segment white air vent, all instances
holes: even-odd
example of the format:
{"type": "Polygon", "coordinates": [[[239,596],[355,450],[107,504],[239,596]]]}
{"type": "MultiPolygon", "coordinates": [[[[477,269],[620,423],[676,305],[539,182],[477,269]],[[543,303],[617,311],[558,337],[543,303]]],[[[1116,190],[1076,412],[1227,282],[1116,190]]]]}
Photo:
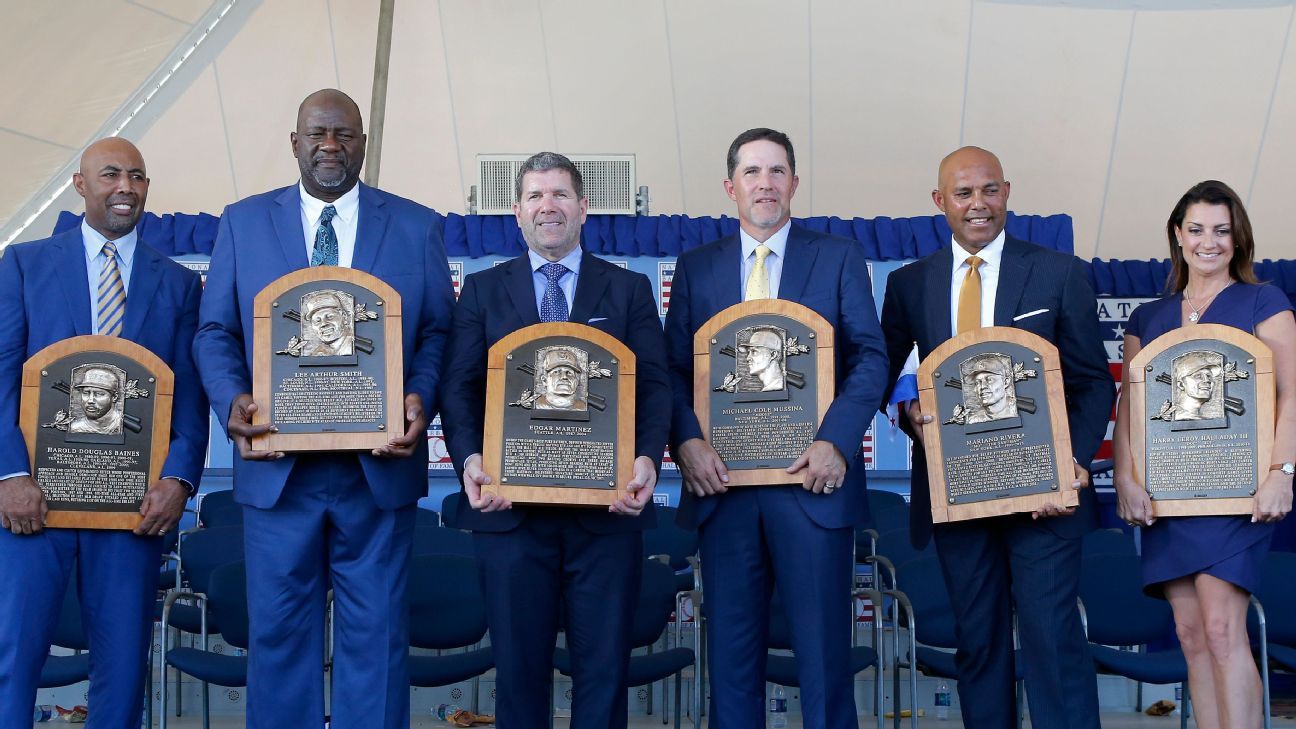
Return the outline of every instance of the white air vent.
{"type": "MultiPolygon", "coordinates": [[[[568,155],[582,175],[585,194],[589,201],[589,214],[635,215],[636,211],[636,179],[634,155],[568,155]]],[[[477,158],[478,180],[478,215],[511,215],[515,198],[515,177],[522,164],[531,155],[501,154],[478,154],[477,158]]]]}

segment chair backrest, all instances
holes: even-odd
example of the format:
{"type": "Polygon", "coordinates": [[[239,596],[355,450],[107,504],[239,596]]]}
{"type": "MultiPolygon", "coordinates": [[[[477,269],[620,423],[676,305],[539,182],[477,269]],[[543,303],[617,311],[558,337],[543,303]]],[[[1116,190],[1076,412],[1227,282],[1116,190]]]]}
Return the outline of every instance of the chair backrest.
{"type": "Polygon", "coordinates": [[[437,527],[441,526],[441,519],[439,513],[433,510],[420,507],[416,509],[416,518],[415,525],[418,527],[437,527]]]}
{"type": "Polygon", "coordinates": [[[880,533],[877,544],[877,553],[888,558],[897,569],[908,562],[918,559],[935,557],[934,545],[930,542],[924,550],[918,550],[913,547],[910,540],[910,531],[907,523],[902,526],[880,533]]]}
{"type": "Polygon", "coordinates": [[[470,533],[442,526],[416,526],[414,530],[413,549],[413,556],[435,555],[444,554],[471,557],[476,556],[470,533]]]}
{"type": "Polygon", "coordinates": [[[656,526],[643,532],[643,556],[648,557],[658,555],[668,555],[672,570],[678,571],[690,567],[686,557],[696,554],[698,549],[698,535],[696,530],[681,528],[676,522],[676,508],[657,506],[656,511],[656,526]]]}
{"type": "Polygon", "coordinates": [[[193,591],[206,593],[211,574],[218,566],[244,560],[244,531],[242,526],[224,526],[196,530],[184,536],[180,546],[182,578],[193,591]]]}
{"type": "Polygon", "coordinates": [[[487,631],[485,598],[482,589],[478,563],[473,557],[448,554],[416,555],[411,561],[407,592],[409,604],[410,642],[413,647],[429,649],[452,649],[473,645],[482,639],[487,631]]]}
{"type": "Polygon", "coordinates": [[[1137,556],[1137,548],[1133,536],[1117,530],[1109,529],[1099,529],[1090,532],[1084,536],[1082,544],[1082,554],[1083,558],[1102,555],[1113,555],[1129,557],[1137,556]]]}
{"type": "Polygon", "coordinates": [[[631,647],[647,646],[655,643],[665,629],[675,608],[676,587],[675,574],[670,567],[655,560],[644,560],[639,595],[632,623],[631,636],[631,647]]]}
{"type": "Polygon", "coordinates": [[[445,496],[442,501],[440,514],[443,526],[457,528],[457,510],[463,494],[459,491],[453,491],[445,496]]]}
{"type": "Polygon", "coordinates": [[[79,601],[75,562],[60,606],[59,617],[52,636],[52,645],[79,651],[89,650],[88,641],[83,628],[81,606],[79,601]]]}
{"type": "Polygon", "coordinates": [[[243,507],[234,501],[231,488],[205,493],[199,503],[199,524],[203,527],[242,526],[243,521],[243,507]]]}
{"type": "Polygon", "coordinates": [[[240,648],[247,649],[249,644],[247,593],[247,581],[245,563],[241,560],[222,564],[211,571],[207,592],[211,614],[215,622],[219,625],[222,638],[227,644],[240,648]]]}
{"type": "Polygon", "coordinates": [[[1138,556],[1101,554],[1082,558],[1079,592],[1085,611],[1090,642],[1111,646],[1133,646],[1159,640],[1167,636],[1173,625],[1172,611],[1168,602],[1146,596],[1143,592],[1140,561],[1138,556]]]}
{"type": "MultiPolygon", "coordinates": [[[[1267,637],[1270,642],[1296,646],[1296,553],[1275,551],[1269,553],[1263,567],[1261,583],[1255,594],[1265,610],[1267,637]]],[[[1250,611],[1249,630],[1251,638],[1259,640],[1259,633],[1254,611],[1250,611]]]]}
{"type": "Polygon", "coordinates": [[[899,588],[909,599],[914,611],[915,631],[916,640],[925,645],[943,648],[957,648],[954,615],[939,559],[934,556],[920,556],[903,563],[903,567],[897,567],[897,580],[899,588]]]}
{"type": "Polygon", "coordinates": [[[898,493],[870,487],[867,491],[867,497],[870,513],[875,515],[888,510],[898,508],[907,508],[908,504],[904,497],[898,493]]]}

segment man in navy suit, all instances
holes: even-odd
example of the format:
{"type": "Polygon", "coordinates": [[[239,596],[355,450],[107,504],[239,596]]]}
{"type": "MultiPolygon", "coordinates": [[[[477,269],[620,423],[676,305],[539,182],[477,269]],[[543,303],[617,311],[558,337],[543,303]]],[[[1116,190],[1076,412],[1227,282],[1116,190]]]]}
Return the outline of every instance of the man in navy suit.
{"type": "Polygon", "coordinates": [[[675,400],[670,448],[685,478],[679,518],[684,527],[698,528],[706,598],[711,684],[711,727],[745,727],[764,725],[764,679],[770,599],[776,583],[790,622],[801,682],[801,704],[805,725],[832,729],[857,726],[849,651],[851,644],[854,527],[866,521],[868,511],[861,441],[884,389],[887,364],[865,257],[856,243],[807,231],[790,223],[790,204],[798,182],[792,145],[785,133],[759,127],[740,134],[729,147],[725,190],[738,207],[740,232],[683,254],[677,261],[666,325],[675,400]],[[693,334],[720,310],[751,298],[778,298],[798,302],[818,312],[835,328],[836,395],[811,445],[788,470],[787,485],[727,488],[727,468],[703,435],[693,408],[693,334]]]}
{"type": "MultiPolygon", "coordinates": [[[[1076,606],[1082,535],[1095,525],[1096,507],[1092,489],[1081,489],[1079,506],[1066,511],[1051,503],[1034,513],[932,525],[922,425],[933,420],[911,401],[905,430],[913,435],[911,539],[921,549],[933,533],[956,620],[958,683],[964,725],[990,729],[1015,727],[1013,611],[1016,607],[1032,727],[1092,728],[1099,725],[1096,679],[1076,606]]],[[[1004,234],[1010,185],[996,156],[985,150],[967,146],[948,155],[939,166],[939,186],[931,195],[952,229],[951,245],[890,274],[881,317],[892,365],[888,382],[894,382],[914,345],[922,359],[957,331],[984,326],[1013,326],[1042,336],[1059,348],[1075,466],[1076,487],[1089,485],[1086,469],[1102,441],[1114,399],[1114,388],[1098,328],[1095,297],[1082,263],[1073,256],[1044,249],[1004,234]],[[974,278],[980,294],[960,297],[974,278]]]]}
{"type": "MultiPolygon", "coordinates": [[[[162,547],[161,535],[174,529],[201,476],[207,445],[207,407],[191,354],[202,288],[200,277],[139,241],[135,226],[144,209],[149,183],[140,151],[123,138],[107,138],[87,148],[72,182],[87,204],[81,227],[43,240],[11,246],[0,260],[0,309],[6,313],[6,324],[0,328],[0,525],[0,570],[8,584],[0,593],[0,621],[8,636],[0,645],[0,729],[30,728],[37,687],[73,564],[92,654],[89,727],[138,726],[143,708],[143,688],[162,547]],[[79,335],[115,335],[139,343],[162,359],[175,373],[170,445],[159,480],[149,486],[140,509],[143,520],[133,532],[43,527],[48,508],[41,487],[30,475],[27,446],[18,424],[22,367],[25,361],[50,344],[79,335]]],[[[103,384],[88,369],[83,387],[103,384]]]]}
{"type": "MultiPolygon", "coordinates": [[[[643,561],[642,530],[653,526],[652,496],[669,429],[671,397],[660,321],[647,277],[611,264],[580,249],[580,233],[588,207],[579,170],[565,156],[547,152],[534,155],[523,164],[517,176],[515,214],[528,248],[527,254],[468,277],[456,308],[446,364],[443,416],[449,451],[462,477],[463,493],[455,525],[474,531],[474,544],[482,563],[490,633],[496,660],[496,710],[500,727],[548,727],[553,653],[559,624],[564,625],[572,659],[573,697],[572,728],[626,727],[628,717],[626,683],[631,631],[643,561]],[[482,447],[488,348],[511,332],[544,321],[569,321],[594,327],[624,342],[636,356],[635,459],[627,496],[604,511],[566,507],[514,506],[508,500],[480,492],[499,475],[482,471],[482,447]]],[[[575,363],[557,357],[543,366],[559,375],[575,363]]]]}
{"type": "Polygon", "coordinates": [[[426,425],[436,410],[441,356],[453,304],[447,261],[434,212],[423,206],[358,183],[366,145],[359,108],[346,94],[328,88],[303,100],[290,141],[301,171],[300,183],[239,201],[224,210],[213,254],[195,347],[204,386],[240,453],[234,462],[234,496],[244,507],[251,635],[248,722],[253,727],[318,726],[324,722],[323,678],[326,592],[334,592],[332,722],[336,729],[403,726],[409,723],[408,624],[405,598],[417,499],[427,491],[426,425]],[[251,449],[251,439],[272,427],[250,425],[258,404],[252,401],[253,299],[267,284],[290,272],[317,264],[338,265],[368,272],[393,286],[401,296],[406,431],[370,453],[285,454],[251,449]]]}

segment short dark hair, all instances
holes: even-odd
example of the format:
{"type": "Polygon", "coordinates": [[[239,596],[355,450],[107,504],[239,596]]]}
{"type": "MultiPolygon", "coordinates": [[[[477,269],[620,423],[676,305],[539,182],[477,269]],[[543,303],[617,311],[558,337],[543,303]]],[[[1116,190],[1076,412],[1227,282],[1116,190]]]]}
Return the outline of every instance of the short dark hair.
{"type": "Polygon", "coordinates": [[[1171,270],[1166,283],[1167,293],[1177,293],[1184,290],[1188,282],[1188,267],[1176,236],[1176,230],[1182,228],[1187,209],[1197,203],[1227,206],[1230,212],[1231,234],[1234,251],[1229,264],[1229,273],[1233,279],[1247,283],[1259,283],[1253,269],[1254,249],[1254,238],[1249,218],[1240,197],[1226,184],[1217,180],[1207,180],[1198,183],[1185,192],[1174,208],[1167,222],[1166,229],[1170,250],[1171,270]]]}
{"type": "Polygon", "coordinates": [[[540,152],[533,155],[523,162],[517,173],[515,180],[515,195],[520,201],[522,194],[523,176],[530,172],[543,172],[556,169],[568,172],[571,178],[577,198],[584,198],[583,179],[579,170],[569,158],[556,152],[540,152]]]}
{"type": "Polygon", "coordinates": [[[727,155],[727,177],[732,180],[738,161],[738,153],[741,147],[750,142],[761,140],[771,141],[781,146],[785,149],[792,175],[796,172],[795,157],[791,140],[785,133],[767,128],[754,128],[743,132],[736,137],[729,147],[727,155]]]}

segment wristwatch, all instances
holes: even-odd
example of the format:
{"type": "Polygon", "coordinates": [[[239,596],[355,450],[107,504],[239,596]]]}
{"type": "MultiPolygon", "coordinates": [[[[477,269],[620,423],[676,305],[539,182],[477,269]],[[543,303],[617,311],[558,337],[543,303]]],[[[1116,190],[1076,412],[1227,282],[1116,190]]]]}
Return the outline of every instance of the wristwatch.
{"type": "Polygon", "coordinates": [[[1286,462],[1288,463],[1275,464],[1271,465],[1269,471],[1281,471],[1286,475],[1291,476],[1296,474],[1296,463],[1286,462]]]}

